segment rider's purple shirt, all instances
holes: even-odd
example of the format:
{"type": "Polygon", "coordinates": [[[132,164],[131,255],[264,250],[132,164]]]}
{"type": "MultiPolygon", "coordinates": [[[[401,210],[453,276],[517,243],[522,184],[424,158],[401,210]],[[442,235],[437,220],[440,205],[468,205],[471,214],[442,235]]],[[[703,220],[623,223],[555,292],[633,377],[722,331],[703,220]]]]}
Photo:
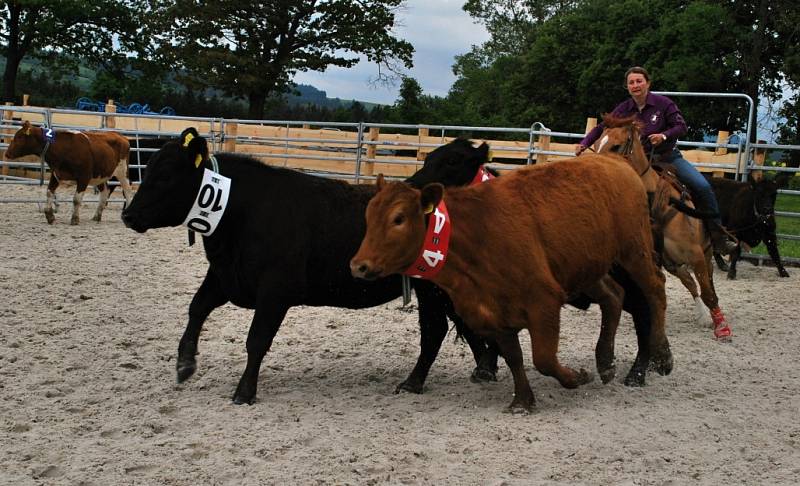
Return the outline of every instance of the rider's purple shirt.
{"type": "MultiPolygon", "coordinates": [[[[687,127],[683,117],[675,103],[667,97],[648,92],[644,108],[639,111],[633,98],[629,98],[621,103],[613,110],[612,114],[619,117],[624,117],[635,113],[644,126],[641,135],[641,140],[646,152],[650,153],[651,147],[648,136],[657,133],[663,133],[668,138],[655,149],[655,154],[660,155],[670,153],[674,148],[679,137],[686,133],[687,127]]],[[[580,144],[585,147],[592,145],[600,136],[604,128],[602,121],[586,135],[580,144]]]]}

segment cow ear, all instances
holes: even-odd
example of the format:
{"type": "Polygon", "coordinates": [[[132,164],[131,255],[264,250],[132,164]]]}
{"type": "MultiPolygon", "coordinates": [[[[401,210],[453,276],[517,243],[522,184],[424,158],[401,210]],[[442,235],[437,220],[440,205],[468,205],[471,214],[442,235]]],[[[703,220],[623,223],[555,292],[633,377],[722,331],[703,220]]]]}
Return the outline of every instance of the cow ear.
{"type": "Polygon", "coordinates": [[[193,126],[183,131],[180,136],[180,141],[183,148],[188,151],[194,163],[195,167],[199,168],[203,161],[208,158],[208,149],[206,140],[200,136],[196,129],[193,126]]]}
{"type": "Polygon", "coordinates": [[[421,206],[425,214],[432,212],[435,207],[438,206],[442,199],[444,194],[444,186],[439,183],[430,183],[423,187],[421,191],[421,206]]]}
{"type": "Polygon", "coordinates": [[[25,120],[22,126],[22,130],[24,130],[24,134],[28,136],[31,134],[31,125],[29,120],[25,120]]]}
{"type": "Polygon", "coordinates": [[[387,183],[386,182],[384,177],[382,173],[379,173],[377,177],[376,182],[377,190],[380,191],[385,187],[387,183]]]}
{"type": "Polygon", "coordinates": [[[785,188],[788,184],[789,180],[793,177],[795,173],[787,172],[780,172],[774,177],[774,181],[778,188],[785,188]]]}

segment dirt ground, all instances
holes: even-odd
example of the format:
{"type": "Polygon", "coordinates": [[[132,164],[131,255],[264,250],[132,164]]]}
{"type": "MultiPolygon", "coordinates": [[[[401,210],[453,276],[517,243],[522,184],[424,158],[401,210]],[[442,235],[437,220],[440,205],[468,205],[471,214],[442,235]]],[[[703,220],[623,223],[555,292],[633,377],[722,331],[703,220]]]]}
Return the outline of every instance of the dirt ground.
{"type": "MultiPolygon", "coordinates": [[[[468,380],[473,364],[468,347],[449,335],[422,395],[393,393],[416,359],[419,337],[416,311],[401,308],[400,300],[368,310],[298,307],[289,313],[261,370],[257,402],[251,406],[234,406],[230,399],[246,362],[245,339],[252,312],[227,305],[212,314],[201,337],[197,374],[181,386],[175,383],[175,359],[190,300],[207,268],[201,245],[188,247],[185,229],[171,228],[137,234],[120,223],[120,204],[112,204],[101,223],[90,221],[94,204],[84,206],[81,226],[69,226],[70,204],[62,204],[54,225],[48,226],[36,204],[0,204],[0,484],[128,485],[269,484],[445,484],[474,485],[583,484],[592,485],[797,484],[800,473],[800,333],[797,329],[800,269],[788,268],[792,278],[780,279],[774,268],[740,264],[738,281],[729,281],[717,271],[716,288],[735,335],[731,344],[714,342],[711,330],[695,322],[690,296],[674,277],[668,277],[668,332],[676,363],[670,376],[648,375],[648,386],[635,390],[620,383],[636,354],[633,326],[626,314],[617,341],[618,377],[606,386],[597,380],[576,390],[566,390],[531,367],[529,337],[522,336],[529,378],[537,398],[536,412],[526,416],[503,413],[513,394],[511,375],[503,365],[494,384],[473,384],[468,380]]],[[[599,329],[599,312],[563,308],[560,360],[575,367],[594,368],[593,348],[599,329]]],[[[0,199],[43,198],[44,188],[2,185],[0,199]]]]}

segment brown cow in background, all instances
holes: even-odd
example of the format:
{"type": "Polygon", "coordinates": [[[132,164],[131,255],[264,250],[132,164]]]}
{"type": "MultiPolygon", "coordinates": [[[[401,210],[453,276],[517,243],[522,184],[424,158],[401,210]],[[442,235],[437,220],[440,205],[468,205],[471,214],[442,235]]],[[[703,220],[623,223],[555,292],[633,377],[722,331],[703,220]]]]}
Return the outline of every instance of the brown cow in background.
{"type": "Polygon", "coordinates": [[[131,202],[132,192],[127,176],[127,164],[130,148],[128,140],[117,133],[96,131],[90,132],[45,129],[31,125],[29,121],[25,121],[6,150],[6,157],[11,159],[33,154],[41,156],[52,170],[48,186],[45,214],[48,223],[52,224],[54,220],[53,207],[56,189],[61,181],[75,181],[77,185],[73,200],[74,208],[70,223],[74,225],[79,224],[79,213],[83,195],[88,185],[96,186],[100,192],[100,199],[93,220],[100,221],[109,193],[107,182],[114,175],[120,180],[127,205],[131,202]]]}
{"type": "Polygon", "coordinates": [[[585,155],[579,159],[523,168],[489,182],[467,188],[444,188],[439,184],[427,184],[421,191],[403,183],[386,183],[378,177],[378,193],[370,202],[366,211],[367,231],[358,253],[351,260],[351,273],[357,277],[372,279],[410,270],[427,239],[442,240],[446,239],[426,236],[429,225],[435,231],[446,226],[440,215],[448,211],[451,222],[447,257],[439,253],[433,267],[438,273],[429,279],[450,294],[457,312],[474,331],[495,341],[511,370],[516,388],[511,410],[530,410],[535,398],[525,374],[518,332],[526,328],[531,336],[534,365],[542,374],[555,377],[565,388],[574,388],[592,379],[587,372],[563,366],[557,359],[560,329],[560,307],[580,291],[606,300],[615,313],[615,323],[604,313],[603,332],[609,325],[615,333],[622,304],[612,305],[622,289],[606,276],[615,262],[625,269],[645,294],[651,313],[652,325],[649,346],[654,368],[663,374],[671,372],[672,360],[664,327],[665,301],[664,276],[655,265],[647,196],[641,179],[622,159],[598,155],[585,155]],[[437,217],[426,224],[429,212],[437,217]]]}

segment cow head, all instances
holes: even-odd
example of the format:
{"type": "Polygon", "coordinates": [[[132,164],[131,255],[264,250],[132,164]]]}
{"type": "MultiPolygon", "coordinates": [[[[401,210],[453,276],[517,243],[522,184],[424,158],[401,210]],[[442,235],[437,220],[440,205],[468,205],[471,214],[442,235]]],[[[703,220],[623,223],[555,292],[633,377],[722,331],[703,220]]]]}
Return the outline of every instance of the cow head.
{"type": "Polygon", "coordinates": [[[771,179],[763,178],[759,180],[750,179],[750,185],[753,192],[754,210],[756,216],[761,224],[769,224],[770,220],[774,218],[775,205],[778,189],[786,184],[787,179],[783,174],[791,175],[787,173],[782,173],[771,179]]]}
{"type": "Polygon", "coordinates": [[[444,187],[437,183],[426,185],[422,190],[418,190],[403,182],[386,183],[380,174],[377,181],[378,192],[369,202],[366,212],[366,233],[358,251],[349,264],[353,276],[370,280],[405,271],[416,259],[422,247],[426,232],[425,218],[441,200],[444,193],[444,187]]]}
{"type": "Polygon", "coordinates": [[[6,157],[12,159],[28,155],[40,155],[44,147],[44,140],[41,134],[42,128],[32,126],[30,121],[25,120],[21,128],[15,134],[13,139],[6,150],[6,157]]]}
{"type": "Polygon", "coordinates": [[[413,186],[419,188],[431,183],[436,182],[449,186],[461,186],[469,184],[473,180],[481,165],[488,162],[489,147],[485,142],[475,148],[470,140],[459,138],[447,144],[439,147],[426,156],[423,167],[405,181],[413,186]]]}
{"type": "Polygon", "coordinates": [[[205,139],[199,135],[195,128],[188,128],[182,132],[179,139],[167,143],[158,151],[152,155],[146,169],[145,176],[130,205],[123,211],[122,218],[127,226],[139,232],[143,232],[153,228],[181,225],[192,207],[203,177],[204,167],[203,162],[208,159],[208,147],[205,139]]]}

